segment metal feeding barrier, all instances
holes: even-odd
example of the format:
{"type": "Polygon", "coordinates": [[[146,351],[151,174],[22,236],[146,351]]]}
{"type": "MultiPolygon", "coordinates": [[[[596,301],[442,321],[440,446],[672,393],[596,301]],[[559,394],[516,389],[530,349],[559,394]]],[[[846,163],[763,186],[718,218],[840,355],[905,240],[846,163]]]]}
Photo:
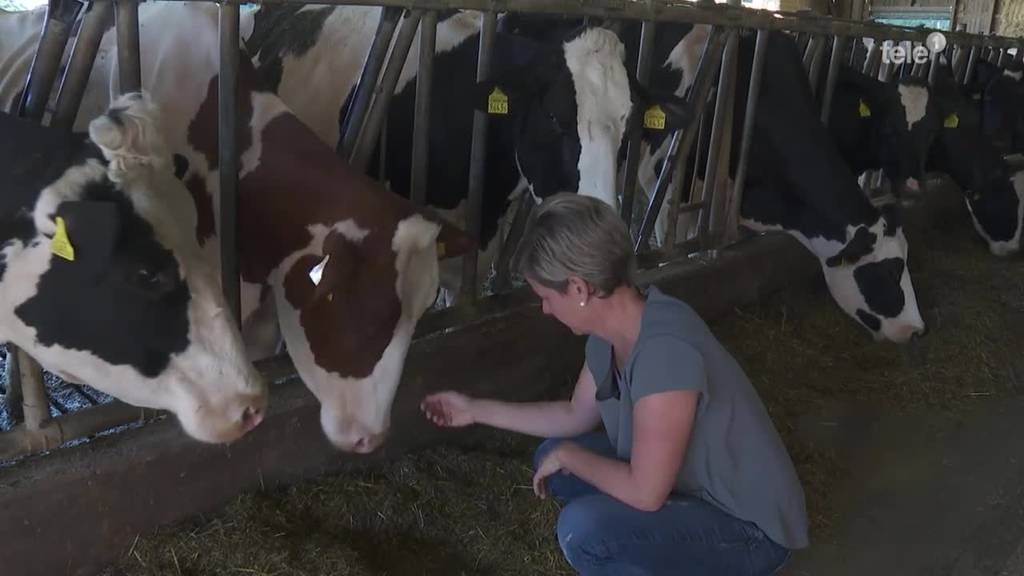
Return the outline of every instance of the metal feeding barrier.
{"type": "MultiPolygon", "coordinates": [[[[882,58],[883,42],[902,42],[914,47],[926,44],[930,31],[804,14],[782,14],[743,8],[734,0],[727,5],[688,2],[608,0],[392,0],[331,1],[265,0],[265,4],[373,5],[384,8],[346,117],[342,120],[339,153],[361,171],[366,169],[385,127],[388,106],[417,31],[420,37],[413,132],[412,201],[425,205],[427,194],[430,98],[438,16],[440,11],[467,10],[482,12],[476,79],[489,78],[499,12],[569,15],[612,23],[623,20],[640,21],[642,26],[637,60],[626,64],[642,86],[648,83],[657,28],[674,22],[712,25],[692,85],[685,96],[685,123],[669,137],[666,157],[638,225],[631,227],[636,253],[660,259],[695,250],[707,255],[735,240],[769,30],[795,32],[812,88],[823,73],[827,76],[820,106],[823,123],[828,118],[840,66],[844,61],[884,80],[909,75],[934,79],[940,52],[931,53],[930,62],[897,67],[882,58]],[[734,184],[727,187],[735,94],[745,88],[748,93],[734,184]],[[749,86],[739,86],[736,80],[739,33],[755,29],[757,36],[749,86]],[[660,210],[667,204],[669,213],[663,246],[652,254],[649,243],[660,210]],[[701,178],[684,172],[694,146],[705,167],[701,178]],[[697,212],[696,231],[676,229],[679,214],[697,212]],[[866,52],[860,38],[875,39],[866,52]]],[[[113,20],[117,37],[121,92],[142,89],[139,48],[139,6],[137,0],[50,0],[36,54],[15,113],[57,128],[71,129],[101,40],[113,20]],[[80,25],[51,109],[48,103],[76,23],[80,25]]],[[[7,406],[20,405],[24,420],[0,436],[0,461],[50,450],[71,441],[159,415],[115,401],[52,418],[41,368],[31,357],[9,345],[7,406]]],[[[230,310],[240,320],[237,222],[239,157],[235,108],[238,86],[240,2],[223,1],[219,3],[220,47],[219,104],[220,205],[219,231],[222,284],[230,310]]],[[[1004,66],[1022,61],[1022,39],[942,31],[947,42],[944,52],[958,82],[966,82],[980,58],[1004,66]]],[[[489,117],[478,110],[473,119],[466,230],[479,241],[489,117]]],[[[531,194],[524,192],[497,261],[493,290],[501,293],[511,287],[509,263],[534,203],[531,194]]],[[[627,146],[620,213],[628,225],[634,223],[638,170],[644,149],[638,127],[624,137],[627,146]]],[[[475,254],[463,256],[463,301],[470,304],[481,296],[475,254]]],[[[260,364],[261,372],[280,378],[294,374],[289,363],[279,358],[260,364]]]]}

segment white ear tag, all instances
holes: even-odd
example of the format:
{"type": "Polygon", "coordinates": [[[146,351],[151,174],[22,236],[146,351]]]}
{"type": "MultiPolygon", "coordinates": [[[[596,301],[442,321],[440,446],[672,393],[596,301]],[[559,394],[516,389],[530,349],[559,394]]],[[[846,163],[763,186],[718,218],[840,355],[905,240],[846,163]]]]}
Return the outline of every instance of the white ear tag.
{"type": "Polygon", "coordinates": [[[318,286],[321,280],[323,271],[325,266],[329,260],[330,255],[326,255],[324,259],[311,269],[309,273],[309,277],[315,286],[318,286]]]}

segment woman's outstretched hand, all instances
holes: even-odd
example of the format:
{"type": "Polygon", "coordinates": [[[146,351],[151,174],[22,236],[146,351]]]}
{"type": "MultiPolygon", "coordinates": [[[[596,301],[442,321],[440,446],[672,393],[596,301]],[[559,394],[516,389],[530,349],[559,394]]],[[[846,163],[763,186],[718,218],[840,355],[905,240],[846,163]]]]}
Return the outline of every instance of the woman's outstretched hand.
{"type": "Polygon", "coordinates": [[[475,423],[472,412],[473,399],[457,392],[446,391],[426,396],[420,404],[420,408],[428,419],[436,425],[446,427],[461,427],[475,423]]]}

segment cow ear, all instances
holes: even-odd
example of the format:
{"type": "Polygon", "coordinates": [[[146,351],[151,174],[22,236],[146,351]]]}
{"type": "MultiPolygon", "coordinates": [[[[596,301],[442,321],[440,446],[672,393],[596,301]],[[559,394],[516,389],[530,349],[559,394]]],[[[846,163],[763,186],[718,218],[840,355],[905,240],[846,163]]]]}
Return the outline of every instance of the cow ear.
{"type": "Polygon", "coordinates": [[[436,240],[439,259],[444,259],[456,257],[477,251],[477,242],[470,234],[447,222],[441,222],[441,228],[436,240]]]}
{"type": "Polygon", "coordinates": [[[687,124],[692,114],[688,108],[685,100],[673,94],[657,93],[644,87],[630,75],[630,87],[634,106],[630,122],[638,122],[645,131],[651,132],[674,131],[687,124]]]}
{"type": "Polygon", "coordinates": [[[874,233],[869,231],[866,227],[859,227],[853,238],[837,253],[826,260],[826,265],[829,267],[847,266],[855,264],[861,259],[869,254],[873,251],[877,237],[874,233]]]}
{"type": "Polygon", "coordinates": [[[447,220],[429,207],[418,206],[414,209],[426,220],[439,226],[439,231],[434,239],[439,260],[461,256],[476,251],[478,244],[472,235],[447,220]]]}
{"type": "Polygon", "coordinates": [[[333,241],[329,238],[325,243],[325,248],[322,257],[314,262],[310,260],[310,267],[305,272],[313,288],[305,292],[305,296],[300,303],[300,308],[305,308],[323,299],[332,300],[336,290],[341,289],[350,284],[355,270],[355,250],[352,244],[343,238],[333,241]]]}
{"type": "Polygon", "coordinates": [[[496,117],[505,117],[517,111],[529,90],[525,84],[521,82],[520,73],[515,71],[502,74],[500,78],[478,82],[474,88],[474,109],[496,117]]]}
{"type": "Polygon", "coordinates": [[[878,108],[889,99],[899,97],[895,83],[885,83],[863,72],[843,67],[840,73],[840,82],[844,91],[852,91],[870,108],[878,108]]]}
{"type": "Polygon", "coordinates": [[[60,204],[54,216],[54,234],[49,240],[54,262],[65,262],[87,276],[92,276],[109,266],[116,246],[120,229],[120,215],[114,202],[100,201],[67,201],[60,204]]]}
{"type": "Polygon", "coordinates": [[[144,93],[128,93],[115,100],[104,114],[91,121],[88,128],[90,139],[98,146],[109,163],[108,175],[112,181],[119,182],[135,169],[144,168],[171,168],[171,156],[160,133],[160,111],[144,93]]]}

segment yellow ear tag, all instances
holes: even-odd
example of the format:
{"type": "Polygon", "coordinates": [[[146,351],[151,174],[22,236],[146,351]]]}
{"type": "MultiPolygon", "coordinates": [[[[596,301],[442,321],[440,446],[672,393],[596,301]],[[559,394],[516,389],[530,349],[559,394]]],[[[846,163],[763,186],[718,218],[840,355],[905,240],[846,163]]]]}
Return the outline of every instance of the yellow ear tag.
{"type": "Polygon", "coordinates": [[[643,123],[644,127],[649,129],[664,130],[666,123],[666,114],[659,105],[654,105],[646,110],[644,114],[643,123]]]}
{"type": "Polygon", "coordinates": [[[944,123],[944,127],[949,128],[957,128],[959,124],[959,117],[955,112],[945,118],[944,123]]]}
{"type": "Polygon", "coordinates": [[[438,241],[436,245],[437,254],[438,258],[444,258],[446,253],[446,247],[444,242],[438,241]]]}
{"type": "Polygon", "coordinates": [[[871,117],[871,111],[867,104],[863,100],[859,100],[859,117],[864,118],[871,117]]]}
{"type": "Polygon", "coordinates": [[[66,227],[63,218],[58,216],[56,219],[56,231],[50,243],[51,252],[56,255],[69,261],[75,261],[75,251],[67,235],[66,227]]]}
{"type": "Polygon", "coordinates": [[[504,115],[508,114],[508,96],[496,85],[488,97],[488,114],[499,114],[504,115]]]}

